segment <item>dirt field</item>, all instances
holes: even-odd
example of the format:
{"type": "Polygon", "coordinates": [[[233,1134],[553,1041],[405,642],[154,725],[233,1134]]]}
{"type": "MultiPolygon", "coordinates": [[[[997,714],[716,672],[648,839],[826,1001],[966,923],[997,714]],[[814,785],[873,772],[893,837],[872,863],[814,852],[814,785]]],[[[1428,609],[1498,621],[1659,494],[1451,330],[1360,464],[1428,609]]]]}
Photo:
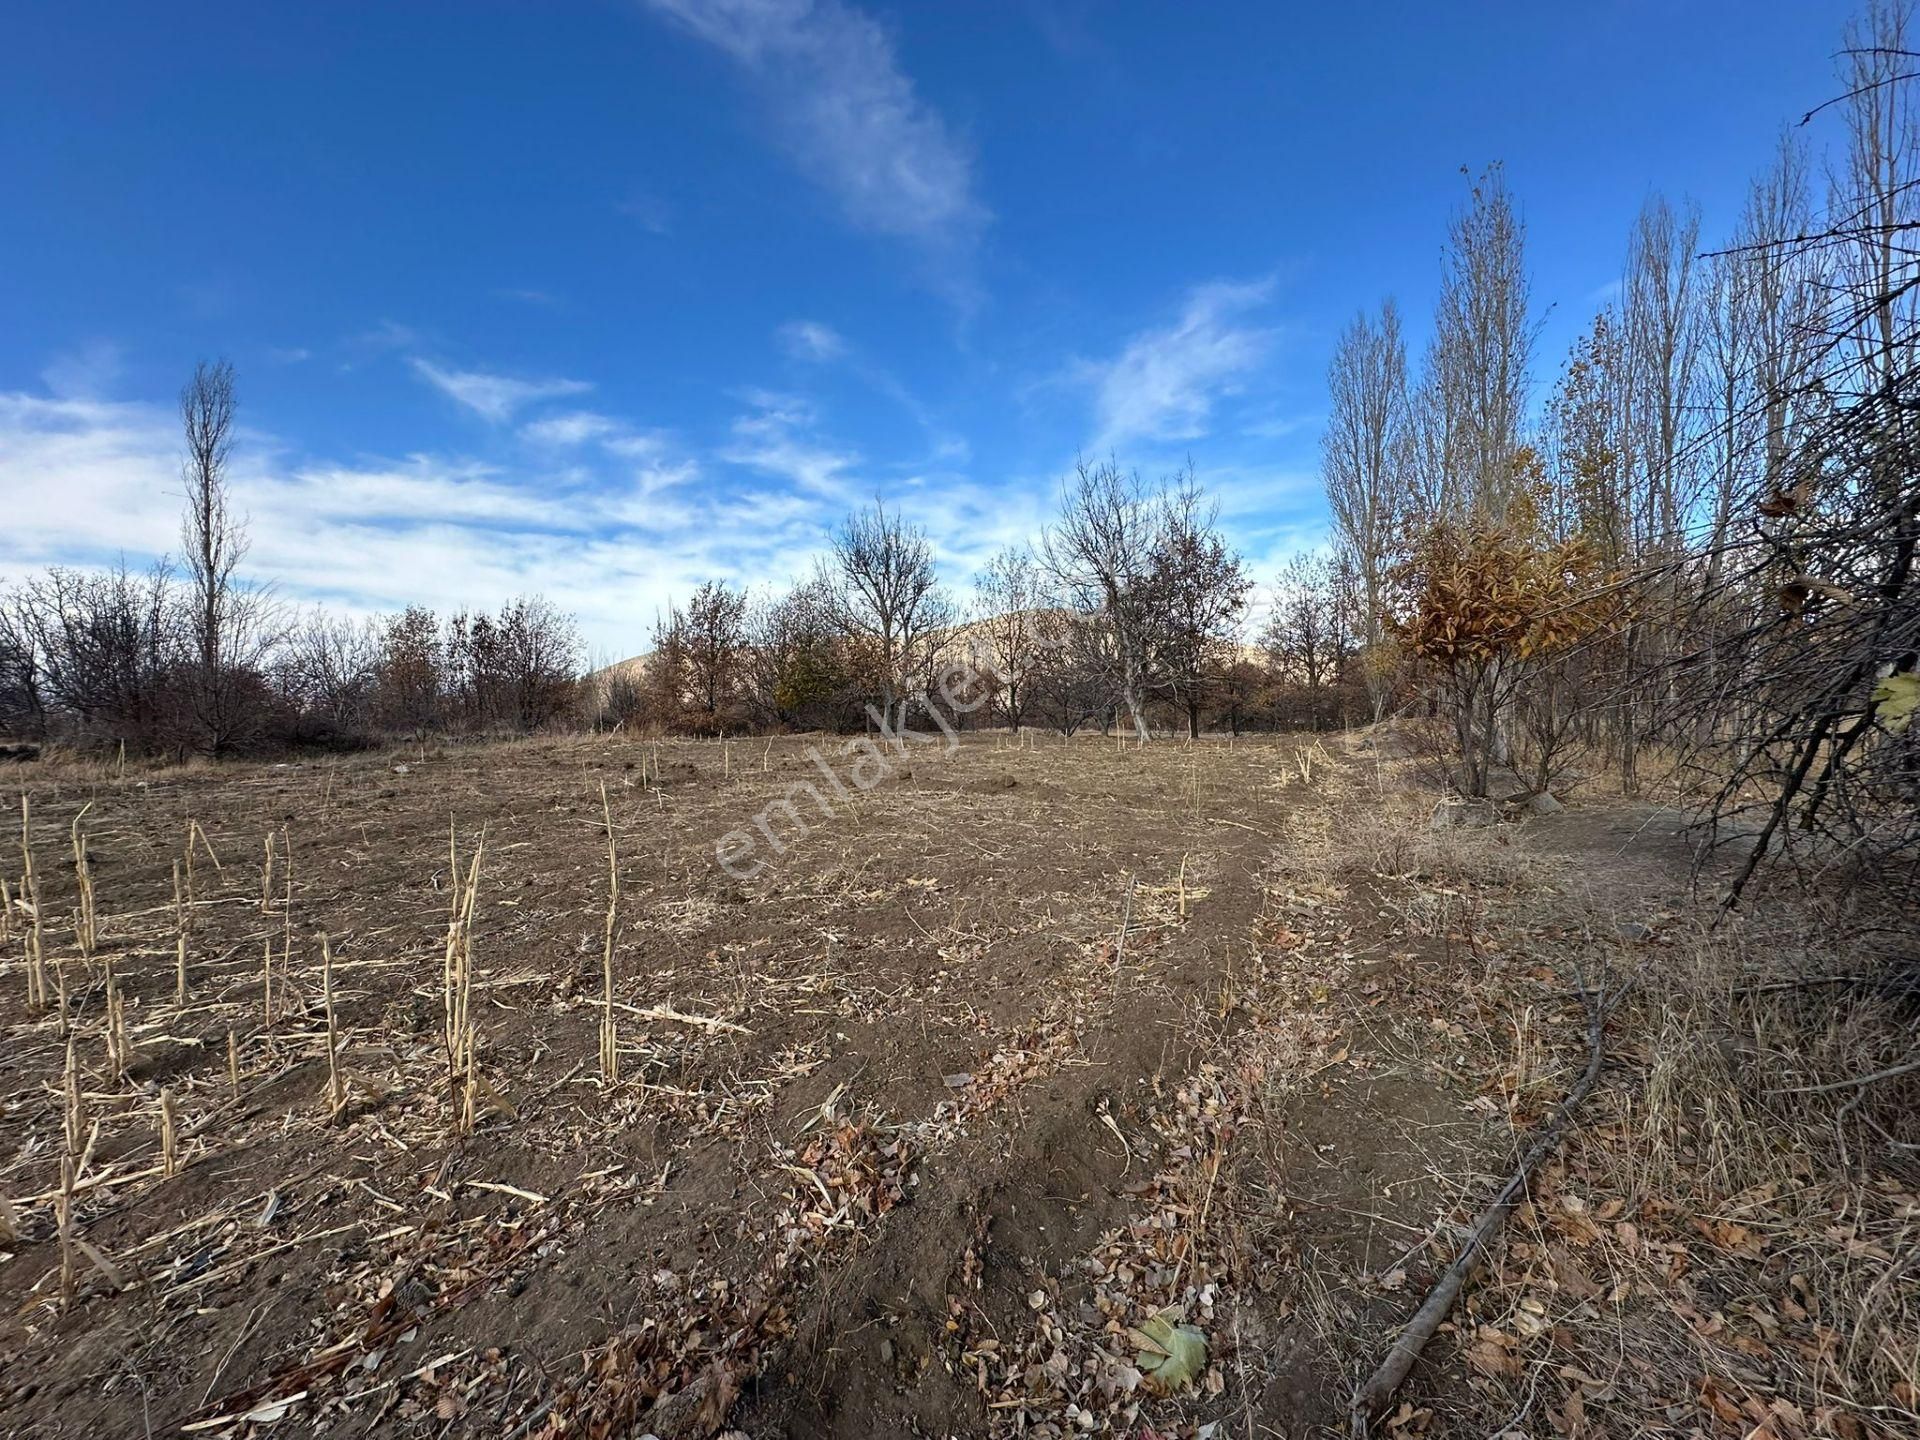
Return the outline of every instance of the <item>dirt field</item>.
{"type": "MultiPolygon", "coordinates": [[[[30,794],[46,956],[66,985],[73,1055],[52,1012],[27,1009],[22,906],[0,948],[0,1187],[12,1214],[0,1237],[0,1434],[619,1436],[1306,1435],[1345,1427],[1347,1401],[1587,1057],[1580,978],[1599,988],[1684,929],[1687,852],[1658,811],[1597,802],[1523,825],[1432,834],[1423,797],[1353,744],[1300,737],[1130,748],[1102,739],[973,737],[954,754],[916,748],[874,789],[837,791],[798,740],[674,744],[599,738],[404,752],[301,765],[0,776],[0,799],[30,794]],[[454,876],[478,860],[470,943],[475,1084],[449,1080],[446,972],[454,876]],[[1205,1340],[1192,1383],[1167,1386],[1131,1333],[1169,1306],[1205,1340]],[[613,971],[619,1079],[602,1079],[603,941],[609,886],[603,783],[620,863],[613,971]],[[98,927],[91,960],[78,950],[72,826],[83,809],[98,927]],[[174,877],[193,833],[186,1003],[177,1003],[174,877]],[[737,880],[715,861],[715,842],[744,828],[767,868],[737,880]],[[803,779],[828,798],[770,814],[777,854],[753,819],[803,779]],[[125,1077],[112,1075],[109,961],[128,1046],[125,1077]],[[329,1075],[322,935],[331,949],[338,1080],[329,1075]],[[77,1151],[67,1244],[61,1243],[62,1156],[77,1151]]],[[[1609,1404],[1643,1433],[1898,1434],[1912,1276],[1878,1292],[1892,1347],[1858,1362],[1893,1409],[1822,1425],[1785,1360],[1767,1389],[1706,1361],[1673,1382],[1583,1353],[1582,1311],[1623,1316],[1684,1267],[1654,1245],[1696,1243],[1691,1211],[1658,1218],[1597,1155],[1571,1154],[1536,1186],[1519,1240],[1426,1361],[1382,1433],[1488,1433],[1512,1410],[1519,1434],[1576,1434],[1609,1404]],[[1610,1273],[1583,1225],[1623,1252],[1610,1273]]],[[[1846,1186],[1860,1243],[1909,1260],[1920,1203],[1882,1166],[1846,1186]]],[[[1686,1301],[1740,1334],[1738,1296],[1686,1301]]],[[[1754,1280],[1787,1295],[1804,1265],[1754,1280]]]]}

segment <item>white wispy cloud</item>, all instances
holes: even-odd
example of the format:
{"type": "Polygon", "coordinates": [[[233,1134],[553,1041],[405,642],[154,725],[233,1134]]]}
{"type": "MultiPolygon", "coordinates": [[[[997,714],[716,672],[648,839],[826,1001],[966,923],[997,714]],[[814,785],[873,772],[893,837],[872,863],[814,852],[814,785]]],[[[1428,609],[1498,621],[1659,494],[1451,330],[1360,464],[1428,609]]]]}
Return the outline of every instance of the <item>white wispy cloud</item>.
{"type": "Polygon", "coordinates": [[[373,461],[356,464],[317,462],[280,470],[278,466],[250,471],[243,492],[261,516],[298,513],[330,523],[417,523],[427,519],[446,526],[573,532],[589,531],[597,521],[597,506],[582,503],[581,484],[554,483],[539,491],[511,483],[499,468],[477,461],[416,454],[392,463],[373,461]]]}
{"type": "Polygon", "coordinates": [[[907,413],[927,434],[930,450],[929,463],[963,462],[971,454],[968,441],[946,429],[938,415],[916,395],[892,370],[870,358],[863,350],[831,326],[819,321],[797,320],[780,326],[774,337],[789,357],[809,365],[842,365],[860,381],[907,413]]]}
{"type": "Polygon", "coordinates": [[[512,419],[519,410],[532,403],[582,394],[594,388],[588,382],[559,378],[529,380],[485,372],[447,369],[415,356],[409,362],[419,377],[458,403],[493,423],[503,423],[512,419]]]}
{"type": "Polygon", "coordinates": [[[8,486],[6,524],[0,536],[0,558],[16,570],[43,564],[109,559],[121,551],[146,556],[171,547],[178,527],[179,451],[172,414],[165,408],[72,397],[48,398],[19,393],[0,393],[0,474],[20,480],[8,486]]]}
{"type": "Polygon", "coordinates": [[[590,411],[571,411],[547,417],[528,423],[520,429],[521,437],[536,444],[556,447],[574,447],[616,436],[624,430],[621,423],[605,415],[590,411]]]}
{"type": "Polygon", "coordinates": [[[1174,323],[1136,334],[1111,361],[1078,366],[1079,374],[1093,384],[1096,427],[1093,449],[1104,450],[1132,440],[1171,441],[1195,439],[1207,433],[1216,399],[1233,391],[1267,354],[1275,332],[1251,318],[1272,298],[1272,280],[1249,283],[1211,283],[1193,289],[1174,323]]]}
{"type": "Polygon", "coordinates": [[[696,459],[676,453],[665,431],[639,429],[625,421],[594,411],[574,411],[543,418],[521,427],[520,438],[538,449],[565,455],[591,449],[627,487],[613,498],[603,498],[586,508],[595,520],[618,525],[646,525],[658,530],[682,530],[698,524],[699,516],[684,502],[667,494],[700,478],[703,472],[696,459]]]}
{"type": "Polygon", "coordinates": [[[420,344],[423,337],[412,327],[386,317],[368,328],[347,337],[344,343],[349,349],[371,351],[410,349],[420,344]]]}
{"type": "Polygon", "coordinates": [[[56,396],[67,398],[88,399],[104,396],[112,389],[124,371],[124,351],[117,342],[96,340],[58,355],[41,371],[41,378],[50,392],[56,396]]]}
{"type": "Polygon", "coordinates": [[[989,218],[976,196],[972,157],[940,115],[921,98],[900,66],[891,38],[875,19],[842,0],[644,0],[649,7],[728,56],[754,79],[772,110],[776,135],[805,175],[834,195],[849,220],[868,231],[944,246],[964,245],[989,218]]]}
{"type": "MultiPolygon", "coordinates": [[[[594,651],[611,658],[644,649],[653,612],[709,578],[744,580],[804,572],[821,525],[817,500],[763,512],[691,486],[702,472],[693,458],[672,453],[663,437],[623,426],[586,466],[528,468],[432,454],[349,461],[294,459],[275,437],[248,430],[234,455],[233,500],[251,535],[244,577],[273,583],[285,598],[370,614],[420,603],[441,610],[495,606],[521,593],[541,592],[577,617],[594,651]]],[[[0,535],[0,583],[52,565],[143,564],[179,543],[179,423],[170,405],[0,393],[0,473],[35,478],[8,499],[7,523],[0,535]]]]}
{"type": "Polygon", "coordinates": [[[776,333],[776,338],[784,350],[795,359],[814,362],[824,362],[837,359],[845,355],[847,348],[844,338],[830,326],[820,322],[807,320],[796,320],[783,325],[776,333]]]}
{"type": "Polygon", "coordinates": [[[813,496],[845,501],[854,494],[850,473],[861,463],[860,454],[821,442],[813,433],[814,419],[811,408],[798,398],[771,392],[748,391],[748,401],[756,407],[751,413],[736,418],[732,426],[732,442],[720,452],[721,460],[788,481],[813,496]]]}
{"type": "Polygon", "coordinates": [[[656,236],[665,236],[671,233],[675,212],[674,207],[662,197],[642,189],[630,191],[627,197],[616,204],[615,209],[635,222],[643,229],[656,236]]]}

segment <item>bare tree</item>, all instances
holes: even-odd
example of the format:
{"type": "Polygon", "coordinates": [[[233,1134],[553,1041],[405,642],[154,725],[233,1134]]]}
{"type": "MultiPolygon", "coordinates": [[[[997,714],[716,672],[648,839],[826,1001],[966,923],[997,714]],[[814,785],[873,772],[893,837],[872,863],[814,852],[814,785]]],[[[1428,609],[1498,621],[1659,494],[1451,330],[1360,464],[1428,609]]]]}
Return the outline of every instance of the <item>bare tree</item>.
{"type": "MultiPolygon", "coordinates": [[[[1413,459],[1408,404],[1405,350],[1397,307],[1389,300],[1383,304],[1377,324],[1364,314],[1356,318],[1342,335],[1329,371],[1330,416],[1322,438],[1322,475],[1334,523],[1354,563],[1361,591],[1363,643],[1372,648],[1384,640],[1386,581],[1412,507],[1409,489],[1413,459]]],[[[1384,665],[1367,668],[1375,720],[1379,719],[1385,705],[1384,665]]]]}
{"type": "MultiPolygon", "coordinates": [[[[1847,151],[1832,184],[1829,222],[1846,242],[1837,247],[1838,283],[1854,303],[1839,317],[1854,360],[1863,372],[1863,392],[1891,395],[1911,361],[1908,349],[1920,316],[1920,291],[1915,284],[1912,197],[1920,182],[1920,99],[1912,88],[1916,36],[1912,0],[1870,0],[1847,29],[1841,80],[1847,87],[1847,151]]],[[[1890,497],[1905,477],[1888,471],[1876,479],[1890,497]]]]}
{"type": "Polygon", "coordinates": [[[1038,644],[1036,663],[1028,675],[1027,690],[1033,712],[1058,733],[1069,737],[1090,720],[1099,718],[1103,731],[1109,729],[1118,698],[1111,679],[1117,672],[1111,628],[1097,615],[1083,614],[1071,608],[1052,606],[1036,613],[1038,644]]]}
{"type": "Polygon", "coordinates": [[[885,727],[896,730],[905,725],[914,679],[927,668],[931,651],[939,646],[952,624],[952,610],[939,588],[930,545],[920,529],[887,512],[882,501],[854,513],[834,535],[826,591],[833,599],[836,618],[847,636],[871,649],[885,727]]]}
{"type": "Polygon", "coordinates": [[[1049,602],[1033,552],[1024,546],[1004,548],[991,559],[981,573],[975,588],[976,630],[985,650],[979,662],[992,672],[1010,729],[1019,732],[1029,691],[1029,680],[1048,648],[1043,613],[1049,602]]]}
{"type": "Polygon", "coordinates": [[[684,615],[670,605],[664,614],[656,614],[650,651],[645,658],[640,687],[640,711],[646,723],[675,732],[685,723],[690,691],[686,633],[684,615]]]}
{"type": "Polygon", "coordinates": [[[432,610],[416,606],[386,619],[381,639],[381,649],[374,689],[374,712],[382,727],[417,734],[431,731],[444,722],[447,681],[447,664],[438,621],[432,610]]]}
{"type": "Polygon", "coordinates": [[[648,662],[656,721],[671,726],[687,726],[700,733],[719,734],[735,719],[745,669],[746,595],[716,581],[703,582],[685,606],[674,606],[656,623],[653,652],[648,662]]]}
{"type": "Polygon", "coordinates": [[[17,592],[14,614],[34,655],[49,721],[56,710],[62,719],[62,733],[86,745],[124,744],[146,753],[183,748],[192,716],[185,714],[177,682],[183,650],[177,587],[164,561],[140,576],[120,564],[109,570],[52,569],[17,592]]]}
{"type": "Polygon", "coordinates": [[[1143,485],[1137,474],[1122,472],[1111,459],[1094,466],[1082,460],[1063,491],[1061,519],[1045,533],[1041,551],[1043,565],[1070,605],[1087,619],[1096,619],[1110,638],[1113,690],[1127,709],[1137,738],[1144,742],[1151,736],[1145,708],[1148,691],[1155,682],[1155,640],[1161,616],[1154,584],[1154,564],[1161,514],[1159,499],[1143,485]]]}
{"type": "Polygon", "coordinates": [[[749,703],[762,723],[793,726],[835,699],[841,686],[841,662],[833,618],[834,607],[822,580],[816,579],[797,584],[780,596],[763,596],[751,602],[745,622],[744,677],[749,703]]]}
{"type": "Polygon", "coordinates": [[[0,733],[32,739],[46,738],[48,731],[48,701],[43,657],[36,636],[31,605],[31,591],[22,586],[0,590],[0,733]]]}
{"type": "Polygon", "coordinates": [[[1468,205],[1452,220],[1433,338],[1414,418],[1418,433],[1417,486],[1422,506],[1430,515],[1503,519],[1519,488],[1519,458],[1537,327],[1530,317],[1530,287],[1524,264],[1524,230],[1497,166],[1472,185],[1468,205]]]}
{"type": "Polygon", "coordinates": [[[379,669],[382,636],[375,622],[336,616],[317,608],[287,631],[280,667],[281,687],[306,716],[317,738],[347,737],[372,726],[374,691],[379,669]]]}
{"type": "Polygon", "coordinates": [[[1338,709],[1336,691],[1353,644],[1352,624],[1360,618],[1343,594],[1340,562],[1323,554],[1304,553],[1294,556],[1281,570],[1274,589],[1274,601],[1261,641],[1272,670],[1301,692],[1314,726],[1330,721],[1338,709]]]}
{"type": "MultiPolygon", "coordinates": [[[[1849,34],[1842,67],[1848,145],[1823,217],[1808,230],[1748,243],[1748,251],[1779,261],[1816,253],[1831,259],[1801,352],[1802,367],[1764,391],[1768,452],[1735,508],[1747,530],[1708,604],[1722,604],[1746,621],[1716,639],[1745,662],[1714,686],[1693,690],[1696,732],[1715,790],[1706,809],[1715,826],[1759,824],[1728,899],[1735,900],[1769,852],[1812,840],[1825,866],[1835,856],[1867,857],[1884,877],[1897,873],[1889,860],[1920,853],[1920,769],[1914,762],[1913,716],[1920,690],[1920,448],[1920,269],[1912,253],[1911,193],[1920,179],[1920,116],[1912,66],[1911,6],[1874,0],[1849,34]],[[1775,450],[1776,414],[1796,418],[1794,441],[1775,450]]],[[[1801,281],[1787,268],[1778,283],[1789,289],[1801,281]]],[[[1698,656],[1685,656],[1681,666],[1698,670],[1698,656]]]]}
{"type": "Polygon", "coordinates": [[[1600,560],[1613,571],[1635,571],[1638,604],[1630,608],[1615,640],[1621,681],[1610,709],[1622,780],[1630,792],[1636,788],[1638,758],[1649,719],[1643,691],[1632,683],[1662,663],[1674,628],[1651,618],[1673,613],[1678,575],[1668,567],[1684,550],[1688,521],[1698,496],[1700,395],[1698,389],[1702,289],[1695,264],[1699,238],[1698,212],[1690,205],[1679,211],[1657,194],[1645,202],[1631,235],[1623,283],[1618,350],[1604,372],[1612,382],[1606,390],[1617,412],[1610,421],[1612,495],[1608,529],[1590,537],[1601,540],[1600,560]]]}
{"type": "Polygon", "coordinates": [[[1185,715],[1189,737],[1199,736],[1201,708],[1215,683],[1237,656],[1240,620],[1251,585],[1240,559],[1218,530],[1216,509],[1205,502],[1190,470],[1161,498],[1149,586],[1154,608],[1153,645],[1160,684],[1185,715]]]}
{"type": "Polygon", "coordinates": [[[520,596],[501,608],[493,627],[497,637],[494,683],[499,697],[493,709],[500,720],[517,733],[531,733],[558,722],[573,711],[577,695],[581,642],[573,619],[542,596],[520,596]]]}
{"type": "Polygon", "coordinates": [[[747,603],[745,594],[717,581],[708,581],[698,588],[683,611],[676,611],[676,618],[682,623],[689,682],[695,703],[715,725],[725,719],[734,699],[742,661],[747,603]]]}
{"type": "Polygon", "coordinates": [[[259,664],[269,646],[270,597],[239,582],[236,572],[248,549],[244,522],[231,514],[228,475],[236,412],[234,370],[228,362],[200,363],[179,398],[186,453],[182,470],[186,500],[182,528],[183,555],[190,598],[190,633],[196,671],[190,699],[196,729],[195,746],[207,754],[224,755],[256,736],[260,721],[257,704],[259,664]]]}
{"type": "Polygon", "coordinates": [[[1681,542],[1683,521],[1693,499],[1692,464],[1700,319],[1694,258],[1699,248],[1699,215],[1694,205],[1678,211],[1661,195],[1646,201],[1633,232],[1623,288],[1623,318],[1628,365],[1622,433],[1625,440],[1632,498],[1632,550],[1645,558],[1672,554],[1681,542]]]}

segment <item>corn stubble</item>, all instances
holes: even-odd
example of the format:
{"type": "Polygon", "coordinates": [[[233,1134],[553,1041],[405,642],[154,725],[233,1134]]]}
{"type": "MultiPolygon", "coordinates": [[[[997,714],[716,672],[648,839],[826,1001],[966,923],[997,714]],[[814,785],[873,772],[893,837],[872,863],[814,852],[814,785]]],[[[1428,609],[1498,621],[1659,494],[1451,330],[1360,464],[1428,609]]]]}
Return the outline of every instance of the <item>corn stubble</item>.
{"type": "Polygon", "coordinates": [[[477,1029],[472,1006],[473,965],[472,928],[485,845],[484,835],[468,861],[463,878],[454,834],[449,830],[449,870],[452,892],[443,971],[444,1030],[449,1108],[455,1134],[468,1135],[486,1114],[500,1112],[512,1118],[515,1113],[499,1092],[480,1072],[477,1057],[477,1029]]]}
{"type": "Polygon", "coordinates": [[[613,961],[618,922],[620,891],[617,846],[606,788],[603,781],[600,787],[607,841],[609,880],[603,951],[603,995],[601,1020],[599,1030],[599,1060],[602,1083],[608,1087],[619,1082],[618,1040],[615,1013],[613,961]]]}

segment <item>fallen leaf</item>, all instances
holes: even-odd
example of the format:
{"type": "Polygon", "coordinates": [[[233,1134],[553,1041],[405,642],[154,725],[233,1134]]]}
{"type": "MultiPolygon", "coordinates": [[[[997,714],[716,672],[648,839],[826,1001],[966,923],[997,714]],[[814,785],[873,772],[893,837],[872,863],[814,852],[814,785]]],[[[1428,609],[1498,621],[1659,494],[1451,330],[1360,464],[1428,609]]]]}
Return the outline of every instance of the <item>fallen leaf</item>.
{"type": "Polygon", "coordinates": [[[712,1434],[721,1428],[740,1391],[739,1381],[731,1369],[722,1361],[716,1360],[709,1369],[707,1388],[694,1420],[694,1433],[704,1436],[712,1434]]]}
{"type": "Polygon", "coordinates": [[[1139,1327],[1129,1329],[1128,1334],[1138,1350],[1134,1361],[1147,1387],[1164,1394],[1174,1393],[1190,1385],[1206,1364],[1205,1334],[1197,1327],[1181,1322],[1183,1311],[1178,1307],[1171,1307],[1157,1313],[1139,1327]]]}

